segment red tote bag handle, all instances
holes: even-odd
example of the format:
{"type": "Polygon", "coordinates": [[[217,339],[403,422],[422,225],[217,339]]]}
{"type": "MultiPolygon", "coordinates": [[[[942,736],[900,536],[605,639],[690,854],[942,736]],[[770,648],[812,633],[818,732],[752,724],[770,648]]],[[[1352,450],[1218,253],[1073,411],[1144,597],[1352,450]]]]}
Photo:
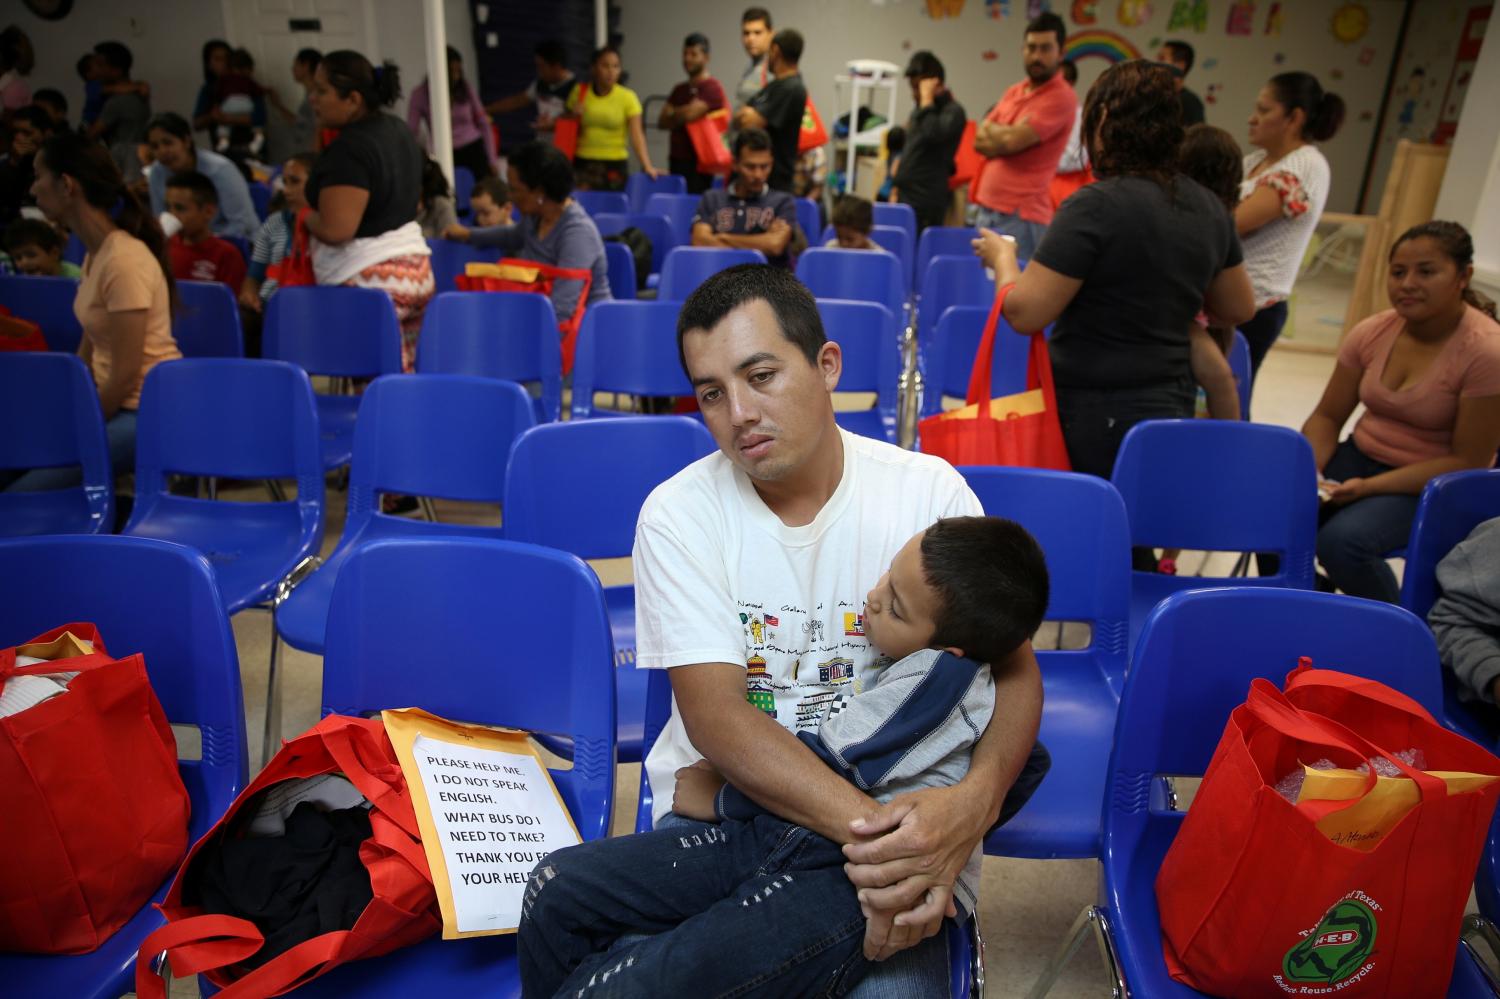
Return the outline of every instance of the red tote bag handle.
{"type": "MultiPolygon", "coordinates": [[[[367,729],[344,726],[322,733],[323,744],[332,759],[357,790],[367,798],[375,809],[389,818],[405,832],[420,841],[421,835],[408,792],[396,788],[370,771],[370,756],[367,729]],[[355,731],[362,733],[358,741],[365,743],[366,752],[362,754],[356,744],[355,731]]],[[[378,765],[399,767],[392,750],[390,760],[378,759],[378,765]]]]}
{"type": "MultiPolygon", "coordinates": [[[[150,967],[153,959],[166,950],[174,976],[181,977],[216,970],[239,963],[259,951],[265,939],[251,921],[225,915],[205,915],[175,921],[148,935],[137,954],[136,989],[139,999],[167,999],[164,979],[150,967]]],[[[351,931],[323,933],[291,948],[217,992],[226,999],[247,999],[281,994],[316,974],[322,967],[338,958],[351,931]]]]}
{"type": "MultiPolygon", "coordinates": [[[[1015,285],[1006,285],[999,290],[990,310],[976,354],[966,397],[966,405],[978,405],[978,419],[992,419],[990,406],[993,396],[993,370],[995,346],[1005,301],[1015,285]]],[[[1056,396],[1045,338],[1041,332],[1030,336],[1028,359],[1027,390],[1041,389],[1048,412],[1056,412],[1056,396]]]]}
{"type": "Polygon", "coordinates": [[[1335,670],[1314,668],[1311,658],[1301,657],[1297,666],[1287,676],[1284,688],[1287,693],[1303,688],[1335,688],[1363,698],[1381,703],[1435,725],[1439,724],[1420,703],[1383,683],[1335,670]]]}

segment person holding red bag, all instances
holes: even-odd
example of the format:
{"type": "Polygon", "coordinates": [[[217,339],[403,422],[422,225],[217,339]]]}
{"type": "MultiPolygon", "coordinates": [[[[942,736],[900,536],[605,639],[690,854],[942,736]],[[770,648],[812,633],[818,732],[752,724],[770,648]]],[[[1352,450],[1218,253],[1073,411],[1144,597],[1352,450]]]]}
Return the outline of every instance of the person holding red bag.
{"type": "Polygon", "coordinates": [[[668,161],[669,172],[686,178],[688,193],[701,194],[711,186],[712,177],[698,169],[699,161],[686,125],[727,107],[727,100],[722,85],[708,73],[710,43],[705,35],[695,32],[686,37],[683,43],[682,64],[688,78],[674,87],[661,111],[658,122],[660,128],[671,131],[668,161]]]}

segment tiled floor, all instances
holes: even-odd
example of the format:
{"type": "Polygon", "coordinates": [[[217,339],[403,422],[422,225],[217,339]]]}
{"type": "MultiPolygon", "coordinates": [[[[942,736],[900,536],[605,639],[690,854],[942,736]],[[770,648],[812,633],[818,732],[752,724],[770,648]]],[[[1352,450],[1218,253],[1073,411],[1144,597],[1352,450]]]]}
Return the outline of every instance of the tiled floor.
{"type": "MultiPolygon", "coordinates": [[[[985,862],[981,927],[987,946],[987,996],[994,999],[1022,996],[1033,983],[1080,910],[1096,898],[1098,873],[1095,861],[1032,861],[989,858],[985,862]]],[[[1276,350],[1266,360],[1252,412],[1256,420],[1298,428],[1315,403],[1334,364],[1331,356],[1276,350]]],[[[233,623],[240,657],[252,750],[255,754],[263,727],[270,619],[268,613],[252,610],[238,614],[233,623]]],[[[318,718],[321,686],[321,659],[288,648],[283,655],[283,733],[290,736],[309,728],[318,718]]],[[[1060,999],[1109,996],[1098,954],[1087,943],[1067,969],[1052,994],[1060,999]]],[[[619,772],[615,828],[618,833],[631,827],[639,776],[638,765],[622,765],[619,772]]],[[[342,528],[344,494],[330,490],[325,553],[333,547],[342,528]]],[[[438,503],[439,516],[445,520],[481,516],[493,522],[495,511],[438,503]]],[[[595,564],[606,585],[629,580],[628,559],[595,564]]],[[[1198,559],[1190,557],[1184,564],[1195,567],[1198,559]]]]}

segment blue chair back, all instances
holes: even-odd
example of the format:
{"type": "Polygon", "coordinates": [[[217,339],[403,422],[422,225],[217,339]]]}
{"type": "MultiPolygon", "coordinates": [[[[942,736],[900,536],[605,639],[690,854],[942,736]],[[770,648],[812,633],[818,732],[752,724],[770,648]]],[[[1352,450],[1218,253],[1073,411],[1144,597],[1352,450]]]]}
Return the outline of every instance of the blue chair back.
{"type": "Polygon", "coordinates": [[[376,289],[340,286],[299,286],[280,289],[267,303],[263,343],[264,357],[296,363],[310,374],[352,377],[369,377],[402,371],[401,331],[390,296],[376,289]]]}
{"type": "Polygon", "coordinates": [[[1167,979],[1154,887],[1157,874],[1185,813],[1169,810],[1162,777],[1203,775],[1223,733],[1230,712],[1245,700],[1252,678],[1267,678],[1279,686],[1301,656],[1310,656],[1315,666],[1337,669],[1383,682],[1438,713],[1442,699],[1437,650],[1425,624],[1401,608],[1355,598],[1303,591],[1228,587],[1173,594],[1156,607],[1145,623],[1119,707],[1104,812],[1103,893],[1108,904],[1112,935],[1132,994],[1156,996],[1199,995],[1167,979]]]}
{"type": "Polygon", "coordinates": [[[676,246],[690,246],[692,241],[691,232],[694,218],[701,196],[686,194],[654,194],[645,201],[644,214],[663,216],[670,220],[676,246]]]}
{"type": "Polygon", "coordinates": [[[251,258],[251,245],[249,239],[238,235],[220,234],[220,238],[234,246],[239,253],[243,261],[248,265],[251,258]]]}
{"type": "Polygon", "coordinates": [[[818,298],[835,298],[876,302],[885,306],[894,316],[903,317],[906,296],[900,260],[894,255],[854,250],[814,248],[803,253],[797,261],[796,276],[818,298]]]}
{"type": "Polygon", "coordinates": [[[594,392],[617,392],[640,396],[692,396],[694,391],[682,368],[676,341],[676,323],[679,303],[671,301],[608,301],[592,306],[585,314],[580,331],[573,370],[572,417],[578,419],[604,415],[594,407],[594,392]]]}
{"type": "Polygon", "coordinates": [[[596,217],[595,222],[602,236],[615,235],[627,228],[632,227],[640,229],[651,241],[652,251],[651,274],[659,274],[668,253],[679,244],[672,222],[667,216],[641,213],[625,214],[604,214],[596,217]]]}
{"type": "Polygon", "coordinates": [[[73,304],[79,283],[76,279],[63,277],[37,277],[18,275],[0,275],[0,305],[8,308],[15,317],[33,322],[40,328],[46,340],[49,350],[76,354],[82,337],[81,327],[73,311],[73,304]]]}
{"type": "Polygon", "coordinates": [[[394,707],[416,706],[445,718],[569,737],[573,747],[572,768],[551,773],[583,839],[607,836],[613,800],[615,757],[615,705],[611,638],[602,590],[593,570],[571,555],[520,543],[480,538],[385,539],[361,547],[350,555],[333,586],[323,667],[323,712],[360,715],[394,707]],[[429,661],[435,636],[469,653],[445,659],[440,668],[415,669],[412,664],[429,661]]]}
{"type": "Polygon", "coordinates": [[[462,166],[455,166],[453,190],[456,210],[460,213],[465,213],[469,211],[472,191],[476,181],[474,174],[469,168],[462,166]]]}
{"type": "Polygon", "coordinates": [[[809,241],[813,239],[814,234],[819,233],[823,227],[820,208],[814,200],[804,197],[795,198],[798,224],[809,241]]]}
{"type": "Polygon", "coordinates": [[[646,204],[650,197],[656,194],[683,195],[687,193],[686,178],[675,174],[663,174],[654,179],[641,171],[628,176],[626,186],[626,194],[629,204],[629,211],[633,213],[644,213],[646,204]]]}
{"type": "Polygon", "coordinates": [[[76,234],[70,234],[64,248],[62,259],[68,262],[81,265],[87,254],[87,247],[76,234]]]}
{"type": "Polygon", "coordinates": [[[624,193],[616,192],[585,190],[573,190],[571,197],[591,216],[606,213],[624,214],[630,211],[629,201],[624,193]]]}
{"type": "Polygon", "coordinates": [[[931,226],[921,231],[916,247],[914,277],[918,294],[922,295],[928,265],[934,257],[941,255],[972,256],[972,240],[978,237],[977,229],[966,227],[931,226]]]}
{"type": "Polygon", "coordinates": [[[442,239],[427,239],[427,244],[431,250],[430,265],[432,269],[436,292],[440,294],[457,290],[456,278],[465,273],[466,265],[471,262],[494,262],[497,258],[495,251],[482,249],[465,243],[442,239]]]}
{"type": "Polygon", "coordinates": [[[905,231],[907,235],[906,245],[908,249],[905,258],[909,270],[913,259],[913,254],[918,237],[916,212],[909,204],[874,201],[873,206],[873,219],[876,226],[889,226],[899,228],[905,231]]]}
{"type": "Polygon", "coordinates": [[[1481,522],[1500,516],[1500,469],[1482,469],[1447,473],[1431,479],[1423,489],[1409,538],[1401,594],[1401,605],[1424,619],[1439,595],[1435,574],[1438,563],[1481,522]]]}
{"type": "Polygon", "coordinates": [[[920,291],[917,331],[919,348],[924,350],[940,318],[949,307],[961,305],[989,306],[993,303],[996,292],[994,281],[987,275],[981,262],[970,253],[962,255],[937,255],[926,266],[920,291]]]}
{"type": "Polygon", "coordinates": [[[835,413],[839,425],[853,432],[895,443],[901,361],[896,319],[887,309],[876,303],[822,298],[817,304],[828,338],[838,343],[842,351],[843,369],[838,388],[839,392],[875,392],[876,398],[873,409],[854,411],[842,410],[835,413]]]}
{"type": "MultiPolygon", "coordinates": [[[[909,298],[912,286],[912,248],[909,235],[904,228],[898,226],[882,225],[873,225],[869,238],[878,246],[897,257],[901,262],[905,290],[909,298]]],[[[838,238],[835,226],[831,223],[825,227],[817,245],[827,247],[838,238]]]]}
{"type": "Polygon", "coordinates": [[[243,339],[238,305],[234,294],[223,282],[206,282],[180,280],[176,282],[181,305],[173,326],[173,335],[183,356],[189,358],[214,357],[244,357],[243,339]]]}
{"type": "Polygon", "coordinates": [[[1234,377],[1240,403],[1241,419],[1247,422],[1251,420],[1250,411],[1252,382],[1251,371],[1251,361],[1248,340],[1236,329],[1228,357],[1228,362],[1234,377]]]}
{"type": "MultiPolygon", "coordinates": [[[[970,375],[991,307],[974,305],[949,307],[938,321],[935,331],[925,350],[925,380],[920,412],[923,417],[941,412],[944,397],[966,398],[970,375]]],[[[991,389],[994,398],[1026,391],[1031,337],[1017,335],[1002,315],[996,333],[996,349],[992,368],[991,389]]]]}
{"type": "Polygon", "coordinates": [[[505,536],[510,539],[556,548],[586,559],[619,557],[631,553],[639,511],[652,490],[690,464],[717,449],[712,437],[701,422],[682,416],[651,416],[550,424],[532,429],[515,442],[506,475],[505,536]]]}
{"type": "Polygon", "coordinates": [[[560,419],[562,386],[561,353],[554,310],[547,296],[529,293],[495,292],[447,292],[437,295],[427,306],[418,347],[417,370],[422,373],[475,375],[517,382],[541,382],[541,395],[535,402],[539,422],[560,419]]]}
{"type": "Polygon", "coordinates": [[[257,216],[261,221],[265,220],[269,213],[269,206],[273,191],[268,183],[253,180],[248,186],[251,201],[257,216]]]}
{"type": "Polygon", "coordinates": [[[673,248],[664,259],[658,293],[659,299],[682,302],[707,278],[730,267],[747,263],[766,263],[766,257],[758,250],[734,248],[696,247],[683,245],[673,248]]]}
{"type": "Polygon", "coordinates": [[[32,493],[0,491],[0,534],[8,536],[65,533],[108,533],[113,530],[113,475],[97,392],[89,371],[76,355],[33,352],[0,353],[0,426],[7,428],[0,436],[0,470],[21,470],[78,465],[82,470],[82,486],[73,489],[32,493]]]}
{"type": "Polygon", "coordinates": [[[636,299],[637,285],[634,255],[629,247],[622,243],[607,241],[604,244],[606,254],[609,282],[612,298],[616,300],[632,300],[636,299]]]}

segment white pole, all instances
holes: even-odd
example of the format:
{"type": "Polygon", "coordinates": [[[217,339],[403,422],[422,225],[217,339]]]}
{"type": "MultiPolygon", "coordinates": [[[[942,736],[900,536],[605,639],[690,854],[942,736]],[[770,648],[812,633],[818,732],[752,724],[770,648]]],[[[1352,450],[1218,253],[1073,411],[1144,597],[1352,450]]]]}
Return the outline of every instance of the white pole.
{"type": "Polygon", "coordinates": [[[450,97],[448,84],[446,31],[443,0],[424,0],[424,12],[426,24],[427,73],[430,103],[430,132],[434,157],[452,186],[454,181],[453,150],[450,97]]]}
{"type": "Polygon", "coordinates": [[[595,0],[595,48],[601,48],[608,44],[608,0],[595,0]]]}

